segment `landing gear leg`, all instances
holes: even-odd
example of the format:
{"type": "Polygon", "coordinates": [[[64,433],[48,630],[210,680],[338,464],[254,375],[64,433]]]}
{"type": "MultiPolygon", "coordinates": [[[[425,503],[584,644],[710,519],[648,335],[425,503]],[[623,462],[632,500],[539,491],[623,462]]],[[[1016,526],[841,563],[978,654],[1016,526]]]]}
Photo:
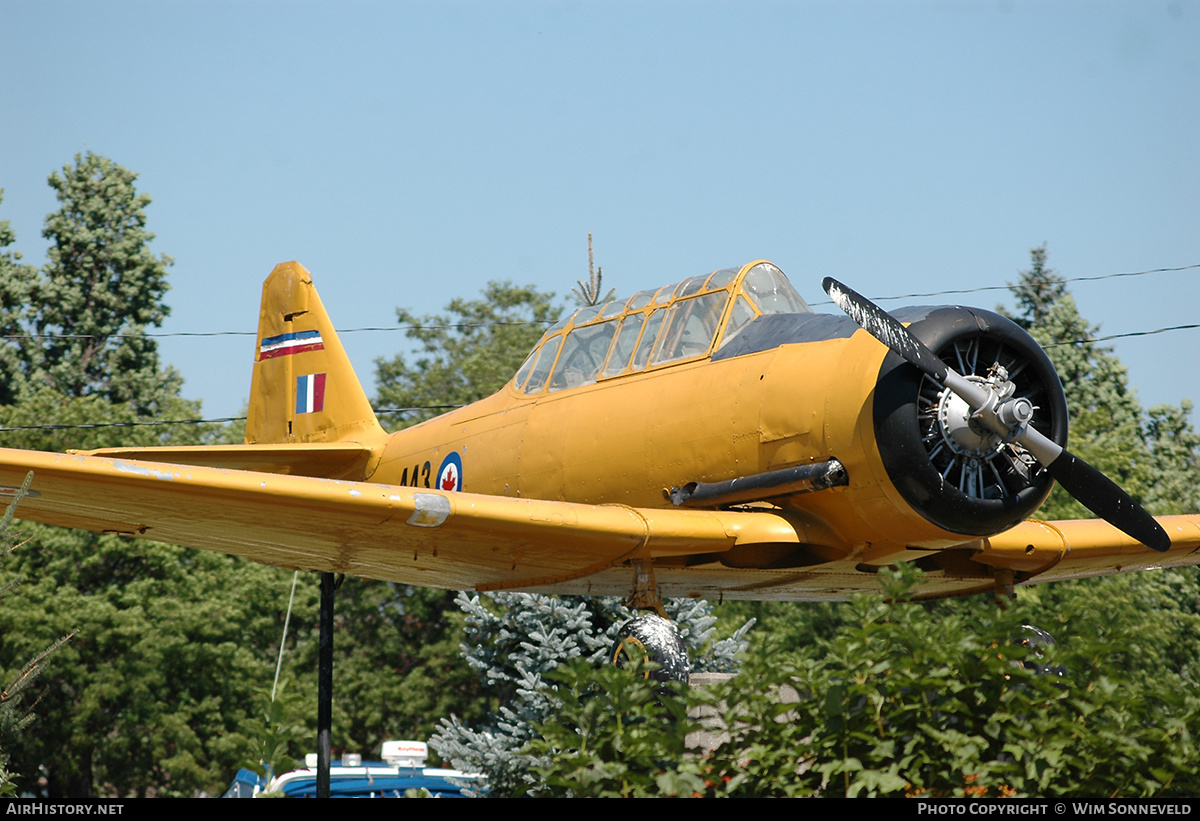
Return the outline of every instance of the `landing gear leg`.
{"type": "Polygon", "coordinates": [[[651,560],[647,559],[634,559],[633,563],[635,574],[633,591],[624,604],[632,609],[652,611],[664,619],[668,619],[661,597],[658,593],[651,560]]]}
{"type": "Polygon", "coordinates": [[[1012,570],[1004,569],[997,569],[994,574],[995,584],[994,600],[1001,609],[1007,609],[1008,603],[1015,598],[1014,581],[1014,575],[1012,570]]]}
{"type": "Polygon", "coordinates": [[[633,660],[654,662],[658,668],[648,675],[660,682],[689,680],[690,662],[686,646],[677,628],[668,618],[656,586],[651,560],[634,560],[635,577],[633,593],[625,603],[630,608],[655,611],[642,614],[621,626],[610,654],[613,665],[623,666],[633,660]]]}

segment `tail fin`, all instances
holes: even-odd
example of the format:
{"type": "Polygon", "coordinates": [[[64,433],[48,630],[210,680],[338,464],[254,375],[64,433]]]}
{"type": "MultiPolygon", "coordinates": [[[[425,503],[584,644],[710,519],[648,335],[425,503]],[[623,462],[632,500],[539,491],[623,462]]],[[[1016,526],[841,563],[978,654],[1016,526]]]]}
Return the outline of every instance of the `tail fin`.
{"type": "Polygon", "coordinates": [[[314,287],[310,273],[296,261],[278,264],[264,282],[258,334],[258,347],[253,372],[245,440],[247,444],[304,443],[355,441],[385,436],[314,287]]]}

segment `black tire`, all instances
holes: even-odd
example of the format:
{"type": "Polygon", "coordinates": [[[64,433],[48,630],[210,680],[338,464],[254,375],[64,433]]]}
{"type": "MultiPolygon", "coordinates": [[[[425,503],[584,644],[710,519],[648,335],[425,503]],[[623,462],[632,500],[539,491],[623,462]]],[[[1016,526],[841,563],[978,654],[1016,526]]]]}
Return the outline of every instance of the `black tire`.
{"type": "Polygon", "coordinates": [[[690,660],[686,646],[678,630],[672,622],[654,614],[644,614],[633,619],[621,626],[609,655],[613,664],[623,668],[631,659],[646,660],[656,663],[657,669],[647,675],[659,682],[677,681],[687,683],[690,671],[690,660]]]}

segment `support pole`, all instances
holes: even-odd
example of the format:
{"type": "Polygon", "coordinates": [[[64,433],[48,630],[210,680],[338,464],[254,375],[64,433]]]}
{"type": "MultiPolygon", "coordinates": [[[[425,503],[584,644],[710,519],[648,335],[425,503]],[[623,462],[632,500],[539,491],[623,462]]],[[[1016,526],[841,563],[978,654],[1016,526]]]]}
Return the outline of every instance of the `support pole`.
{"type": "Polygon", "coordinates": [[[316,789],[316,798],[329,798],[331,783],[331,748],[334,604],[335,578],[334,573],[321,573],[320,586],[321,592],[320,609],[318,673],[318,728],[317,751],[318,759],[316,789]]]}

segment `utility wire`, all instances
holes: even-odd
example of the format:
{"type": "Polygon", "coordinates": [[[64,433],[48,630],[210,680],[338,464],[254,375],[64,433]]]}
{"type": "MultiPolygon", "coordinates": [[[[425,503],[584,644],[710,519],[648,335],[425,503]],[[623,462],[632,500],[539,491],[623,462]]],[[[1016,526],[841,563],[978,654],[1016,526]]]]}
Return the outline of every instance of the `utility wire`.
{"type": "MultiPolygon", "coordinates": [[[[90,339],[94,338],[117,339],[167,338],[180,337],[257,337],[257,331],[224,331],[220,332],[150,332],[139,334],[113,334],[109,335],[97,334],[47,333],[35,334],[10,334],[0,335],[4,339],[90,339]]],[[[405,325],[381,327],[366,327],[342,329],[335,330],[340,335],[364,332],[387,332],[417,330],[429,330],[500,327],[512,326],[550,325],[558,320],[519,320],[507,322],[450,323],[429,325],[405,325]]]]}
{"type": "Polygon", "coordinates": [[[1114,339],[1154,335],[1172,331],[1200,328],[1200,324],[1188,324],[1168,327],[1147,331],[1131,332],[1100,337],[1061,341],[1047,344],[1044,348],[1109,341],[1114,339]]]}
{"type": "MultiPolygon", "coordinates": [[[[151,338],[257,336],[257,332],[243,331],[222,331],[218,332],[151,332],[140,334],[116,334],[108,335],[55,333],[33,334],[9,334],[0,336],[5,339],[80,339],[97,338],[124,339],[151,338]]],[[[465,329],[516,326],[551,325],[556,320],[518,320],[505,322],[471,322],[436,324],[416,324],[380,327],[376,326],[341,329],[336,330],[339,335],[345,334],[371,332],[390,332],[418,330],[465,329]]],[[[964,289],[952,289],[930,292],[917,292],[897,295],[869,297],[878,302],[905,299],[924,298],[1011,290],[1016,286],[1008,285],[996,285],[964,289]]],[[[1192,265],[1099,275],[1064,278],[1062,283],[1087,282],[1200,269],[1200,263],[1192,265]]],[[[833,303],[827,300],[808,304],[813,305],[828,305],[833,303]]],[[[1146,333],[1158,333],[1169,328],[1146,333]]]]}
{"type": "Polygon", "coordinates": [[[0,432],[66,430],[77,429],[124,428],[184,425],[215,424],[245,420],[247,417],[227,417],[225,418],[177,420],[154,420],[123,422],[101,423],[55,424],[0,427],[0,432]]]}
{"type": "MultiPolygon", "coordinates": [[[[70,430],[85,429],[150,427],[211,424],[245,421],[248,417],[238,416],[209,419],[156,420],[104,423],[53,424],[16,426],[0,426],[0,432],[70,430]]],[[[465,406],[458,404],[434,405],[376,409],[375,415],[395,415],[430,410],[451,410],[465,406]]]]}
{"type": "MultiPolygon", "coordinates": [[[[0,427],[0,432],[34,431],[211,424],[245,421],[245,416],[208,419],[168,420],[110,423],[36,425],[0,427]]],[[[537,324],[548,325],[553,321],[530,320],[498,323],[451,323],[443,325],[414,325],[390,327],[365,327],[340,330],[339,334],[362,332],[393,331],[416,329],[469,328],[533,325],[537,324]]],[[[1067,345],[1091,344],[1125,338],[1155,335],[1173,331],[1198,329],[1200,324],[1186,324],[1155,329],[1048,343],[1045,349],[1067,345]]],[[[921,298],[1009,290],[1013,287],[1005,285],[875,297],[870,297],[874,301],[921,298]]],[[[1064,283],[1094,281],[1197,269],[1200,264],[1168,268],[1160,268],[1095,276],[1084,276],[1063,279],[1064,283]]],[[[139,335],[113,335],[108,338],[247,336],[257,336],[256,332],[177,332],[173,333],[150,333],[139,335]]],[[[448,410],[458,408],[463,405],[446,404],[398,408],[375,409],[376,415],[391,415],[430,410],[448,410]]],[[[0,338],[15,339],[54,338],[93,338],[98,335],[50,334],[6,335],[0,338]]],[[[834,304],[828,301],[813,305],[834,304]]]]}
{"type": "MultiPolygon", "coordinates": [[[[1106,280],[1115,278],[1134,277],[1158,273],[1175,272],[1200,268],[1200,264],[1195,264],[1171,268],[1160,268],[1131,272],[1124,272],[1105,275],[1072,277],[1063,279],[1063,283],[1106,280]]],[[[1017,286],[1006,285],[1004,286],[984,286],[972,289],[950,290],[935,292],[906,294],[900,295],[875,298],[881,301],[976,293],[994,291],[1005,291],[1012,290],[1017,286]]]]}

